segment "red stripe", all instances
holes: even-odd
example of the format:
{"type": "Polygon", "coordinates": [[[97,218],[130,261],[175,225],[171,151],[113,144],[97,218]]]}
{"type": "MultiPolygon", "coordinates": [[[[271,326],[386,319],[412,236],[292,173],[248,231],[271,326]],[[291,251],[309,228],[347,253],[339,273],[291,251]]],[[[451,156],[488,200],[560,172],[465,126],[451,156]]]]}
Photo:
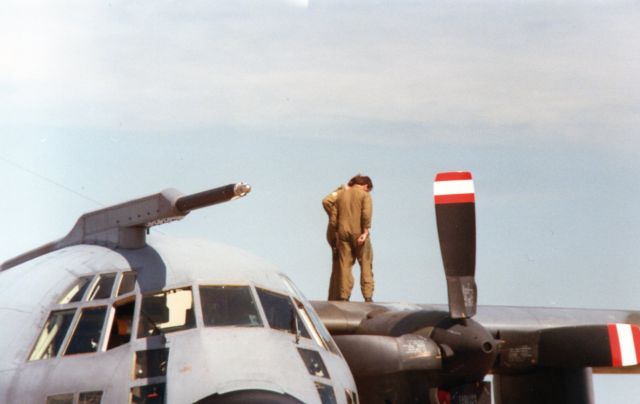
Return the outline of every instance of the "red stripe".
{"type": "Polygon", "coordinates": [[[435,202],[436,205],[441,204],[446,204],[469,203],[475,203],[475,193],[469,193],[467,194],[458,194],[442,195],[438,195],[434,196],[435,202]]]}
{"type": "Polygon", "coordinates": [[[619,339],[616,324],[608,324],[608,329],[610,346],[611,352],[612,362],[612,366],[617,367],[621,367],[622,365],[621,351],[619,339]]]}
{"type": "Polygon", "coordinates": [[[438,173],[436,176],[435,181],[441,181],[462,180],[468,180],[472,179],[472,176],[470,172],[465,171],[462,171],[458,172],[446,172],[438,173]]]}
{"type": "Polygon", "coordinates": [[[639,327],[635,325],[631,325],[632,329],[633,338],[636,354],[636,358],[638,363],[640,363],[640,329],[639,327]]]}

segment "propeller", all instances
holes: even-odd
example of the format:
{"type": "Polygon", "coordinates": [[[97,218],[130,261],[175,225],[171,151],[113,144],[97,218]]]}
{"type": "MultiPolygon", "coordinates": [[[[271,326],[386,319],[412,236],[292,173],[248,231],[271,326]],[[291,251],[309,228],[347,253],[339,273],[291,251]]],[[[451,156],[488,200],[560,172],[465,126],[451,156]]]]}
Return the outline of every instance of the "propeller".
{"type": "Polygon", "coordinates": [[[475,223],[475,192],[471,173],[464,171],[458,172],[445,172],[437,174],[434,183],[434,194],[437,228],[447,284],[449,310],[451,318],[455,319],[470,318],[476,314],[477,290],[475,279],[476,234],[475,223]]]}
{"type": "Polygon", "coordinates": [[[437,230],[446,278],[448,295],[449,316],[436,324],[430,336],[441,348],[443,356],[443,367],[445,384],[449,384],[449,388],[476,397],[486,396],[486,386],[482,381],[496,361],[499,343],[489,331],[471,318],[476,314],[477,296],[477,288],[475,280],[476,244],[475,206],[475,191],[471,173],[467,171],[439,172],[434,180],[434,196],[437,230]],[[450,381],[446,382],[447,376],[450,381]]]}

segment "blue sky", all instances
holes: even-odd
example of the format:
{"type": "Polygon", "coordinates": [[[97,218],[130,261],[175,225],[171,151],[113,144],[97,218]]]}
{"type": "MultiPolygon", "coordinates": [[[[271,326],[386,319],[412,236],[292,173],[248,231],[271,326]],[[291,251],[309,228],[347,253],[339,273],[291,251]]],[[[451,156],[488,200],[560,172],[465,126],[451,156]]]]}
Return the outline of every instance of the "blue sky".
{"type": "MultiPolygon", "coordinates": [[[[374,220],[372,233],[377,300],[437,303],[447,300],[432,206],[432,180],[438,170],[472,170],[477,190],[479,301],[488,304],[639,309],[640,218],[640,162],[640,47],[639,6],[634,2],[466,2],[276,1],[224,2],[60,2],[4,1],[0,6],[0,179],[4,231],[0,235],[0,261],[65,235],[81,213],[173,186],[188,194],[235,181],[247,181],[255,189],[245,200],[192,213],[184,221],[156,228],[165,235],[226,241],[265,257],[289,275],[312,300],[325,298],[330,253],[324,239],[326,218],[319,202],[324,195],[359,171],[373,177],[374,220]]],[[[595,380],[598,403],[628,397],[636,379],[600,377],[595,380]]]]}

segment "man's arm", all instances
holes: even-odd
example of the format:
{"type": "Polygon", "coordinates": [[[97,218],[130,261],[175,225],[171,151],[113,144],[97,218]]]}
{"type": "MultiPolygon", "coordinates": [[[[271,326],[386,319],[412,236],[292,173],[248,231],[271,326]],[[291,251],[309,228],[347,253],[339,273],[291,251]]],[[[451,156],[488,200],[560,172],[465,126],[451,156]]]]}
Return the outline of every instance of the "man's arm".
{"type": "Polygon", "coordinates": [[[337,199],[339,193],[343,188],[343,186],[338,187],[338,188],[328,195],[322,200],[322,204],[325,211],[330,218],[335,207],[335,203],[337,199]]]}
{"type": "Polygon", "coordinates": [[[365,192],[363,198],[361,216],[361,226],[363,230],[371,228],[372,212],[372,202],[371,197],[369,193],[365,192]]]}
{"type": "Polygon", "coordinates": [[[369,193],[365,192],[362,203],[361,220],[362,231],[361,235],[357,239],[358,244],[363,244],[369,236],[369,230],[371,226],[372,212],[372,201],[369,193]]]}

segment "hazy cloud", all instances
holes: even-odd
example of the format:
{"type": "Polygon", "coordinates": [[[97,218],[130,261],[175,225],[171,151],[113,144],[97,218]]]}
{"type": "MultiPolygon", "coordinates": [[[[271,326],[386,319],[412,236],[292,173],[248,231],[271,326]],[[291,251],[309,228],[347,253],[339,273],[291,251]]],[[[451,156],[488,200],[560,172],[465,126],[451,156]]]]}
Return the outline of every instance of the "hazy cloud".
{"type": "MultiPolygon", "coordinates": [[[[443,136],[468,136],[457,131],[475,127],[485,135],[503,136],[506,129],[527,128],[526,136],[557,136],[599,140],[603,134],[628,139],[640,121],[640,43],[639,8],[633,2],[616,4],[539,2],[529,4],[496,2],[443,4],[404,2],[391,5],[363,3],[285,1],[214,4],[206,2],[183,4],[168,1],[149,3],[113,2],[109,5],[83,2],[25,4],[13,2],[4,5],[0,20],[1,50],[7,57],[0,74],[1,96],[4,126],[34,121],[57,126],[86,127],[124,127],[141,131],[185,130],[222,124],[277,132],[326,133],[343,136],[357,126],[370,126],[372,121],[395,129],[409,141],[443,136]]],[[[374,130],[358,132],[358,137],[376,141],[374,130]]]]}

